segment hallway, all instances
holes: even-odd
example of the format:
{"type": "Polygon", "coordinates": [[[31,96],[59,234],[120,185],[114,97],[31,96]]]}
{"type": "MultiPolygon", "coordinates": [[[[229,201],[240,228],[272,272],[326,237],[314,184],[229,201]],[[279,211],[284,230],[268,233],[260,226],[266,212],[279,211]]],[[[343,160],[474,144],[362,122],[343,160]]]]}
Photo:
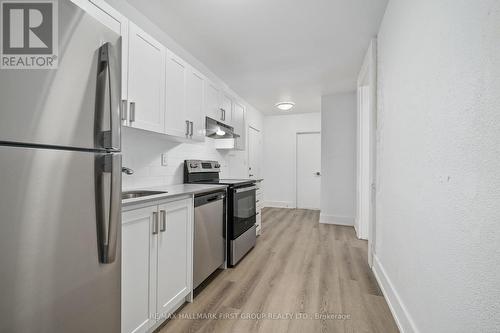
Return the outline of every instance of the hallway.
{"type": "Polygon", "coordinates": [[[165,333],[172,332],[366,332],[390,333],[398,330],[387,304],[367,263],[367,242],[356,239],[353,227],[318,224],[319,211],[271,208],[265,208],[263,212],[263,235],[259,237],[257,245],[236,268],[222,271],[195,297],[196,302],[185,305],[159,332],[165,333]]]}

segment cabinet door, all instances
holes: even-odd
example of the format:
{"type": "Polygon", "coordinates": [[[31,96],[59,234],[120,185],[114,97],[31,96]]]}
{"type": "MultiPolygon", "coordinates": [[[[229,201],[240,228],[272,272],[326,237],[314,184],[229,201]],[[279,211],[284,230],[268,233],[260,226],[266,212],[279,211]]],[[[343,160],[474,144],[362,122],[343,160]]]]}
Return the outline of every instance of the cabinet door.
{"type": "Polygon", "coordinates": [[[235,148],[241,150],[245,149],[246,140],[245,121],[245,107],[238,103],[236,101],[233,105],[232,116],[232,125],[234,128],[235,133],[239,135],[235,140],[235,148]]]}
{"type": "Polygon", "coordinates": [[[129,100],[130,126],[160,133],[164,133],[165,118],[165,59],[166,49],[158,42],[148,35],[134,24],[130,23],[129,28],[129,59],[128,94],[129,100]]]}
{"type": "Polygon", "coordinates": [[[165,128],[166,135],[167,134],[180,137],[189,137],[189,124],[186,123],[188,120],[186,112],[186,91],[187,65],[183,60],[170,51],[167,51],[166,68],[166,105],[165,128]]]}
{"type": "Polygon", "coordinates": [[[185,199],[160,205],[160,231],[158,235],[158,255],[157,312],[160,315],[173,311],[175,305],[184,299],[192,291],[192,251],[193,231],[192,227],[193,223],[193,204],[192,199],[185,199]]]}
{"type": "Polygon", "coordinates": [[[223,118],[222,122],[226,124],[231,125],[232,123],[231,116],[233,103],[231,98],[225,94],[223,94],[222,97],[222,102],[223,118]]]}
{"type": "Polygon", "coordinates": [[[218,87],[209,81],[206,81],[205,88],[205,112],[207,116],[216,120],[221,121],[223,120],[223,114],[221,110],[221,93],[218,87]]]}
{"type": "Polygon", "coordinates": [[[154,316],[156,312],[156,291],[155,287],[156,283],[156,268],[157,238],[153,233],[153,229],[155,221],[154,214],[157,214],[157,206],[155,206],[124,212],[122,216],[122,311],[121,319],[122,321],[122,332],[145,332],[154,325],[154,316]]]}
{"type": "Polygon", "coordinates": [[[189,68],[186,89],[186,98],[187,116],[188,120],[192,122],[190,130],[190,138],[199,141],[203,141],[204,139],[205,119],[203,107],[204,107],[204,76],[192,68],[189,68]]]}

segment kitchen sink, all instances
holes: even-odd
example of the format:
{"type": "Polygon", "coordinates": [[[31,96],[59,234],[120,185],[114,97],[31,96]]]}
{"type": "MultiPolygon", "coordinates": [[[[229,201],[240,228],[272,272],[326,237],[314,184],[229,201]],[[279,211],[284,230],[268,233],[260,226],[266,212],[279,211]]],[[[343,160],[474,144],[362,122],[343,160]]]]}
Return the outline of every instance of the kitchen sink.
{"type": "Polygon", "coordinates": [[[122,192],[122,200],[129,199],[138,198],[147,196],[163,194],[168,193],[165,191],[124,191],[126,192],[122,192]]]}

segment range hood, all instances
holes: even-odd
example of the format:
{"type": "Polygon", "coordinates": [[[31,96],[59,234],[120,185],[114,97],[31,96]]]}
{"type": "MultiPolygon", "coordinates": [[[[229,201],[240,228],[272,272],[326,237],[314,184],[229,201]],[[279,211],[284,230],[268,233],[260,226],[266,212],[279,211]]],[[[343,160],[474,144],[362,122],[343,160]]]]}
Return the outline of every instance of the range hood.
{"type": "Polygon", "coordinates": [[[239,135],[234,133],[234,128],[218,121],[209,117],[206,117],[206,136],[215,139],[226,139],[239,137],[239,135]]]}

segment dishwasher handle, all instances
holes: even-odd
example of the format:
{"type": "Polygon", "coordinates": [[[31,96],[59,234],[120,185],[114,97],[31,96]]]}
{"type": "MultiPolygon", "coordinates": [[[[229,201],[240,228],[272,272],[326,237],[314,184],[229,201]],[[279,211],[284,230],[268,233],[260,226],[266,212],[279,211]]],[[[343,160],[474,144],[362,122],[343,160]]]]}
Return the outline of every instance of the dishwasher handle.
{"type": "Polygon", "coordinates": [[[225,197],[225,193],[210,193],[212,194],[203,195],[195,197],[194,207],[195,206],[196,207],[211,203],[216,201],[223,200],[225,197]]]}

